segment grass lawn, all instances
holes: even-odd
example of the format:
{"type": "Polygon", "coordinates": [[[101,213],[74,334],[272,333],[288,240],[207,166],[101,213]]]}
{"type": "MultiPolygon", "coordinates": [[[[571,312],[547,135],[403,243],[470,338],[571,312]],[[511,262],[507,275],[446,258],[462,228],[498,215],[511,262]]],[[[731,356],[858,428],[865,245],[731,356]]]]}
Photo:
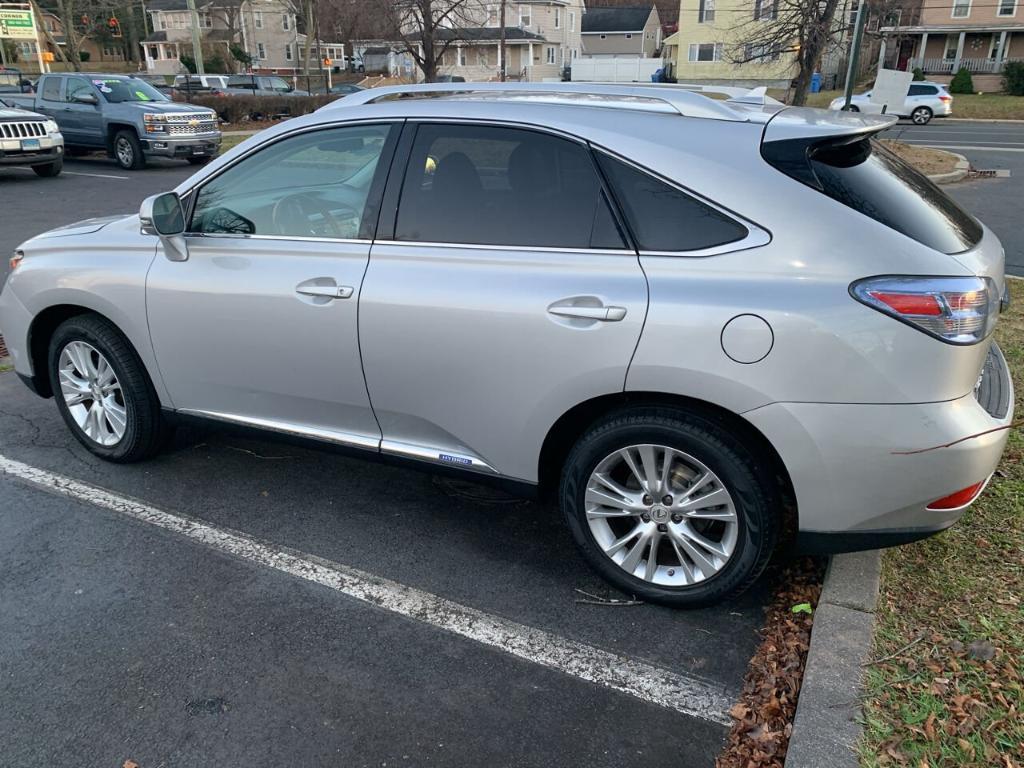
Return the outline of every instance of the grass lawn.
{"type": "Polygon", "coordinates": [[[234,135],[230,136],[224,136],[222,140],[220,152],[223,153],[227,151],[243,141],[249,138],[249,136],[243,136],[234,135]]]}
{"type": "MultiPolygon", "coordinates": [[[[1024,765],[1024,514],[1024,432],[1020,425],[1024,405],[1019,398],[1007,451],[985,494],[952,529],[922,542],[884,552],[882,586],[875,633],[875,659],[887,659],[868,667],[865,706],[865,733],[860,749],[861,766],[906,766],[934,768],[980,766],[1015,768],[1024,765]]],[[[1010,365],[1018,395],[1024,391],[1024,281],[1010,280],[1014,306],[1001,319],[995,335],[1010,365]]]]}
{"type": "MultiPolygon", "coordinates": [[[[1024,97],[997,93],[987,93],[983,94],[953,94],[953,117],[969,119],[1017,119],[1024,120],[1024,97]]],[[[808,94],[807,106],[813,107],[826,108],[833,99],[842,95],[842,91],[823,91],[816,94],[808,94]]],[[[768,94],[785,101],[786,91],[779,89],[771,89],[768,94]]],[[[860,93],[866,89],[862,87],[855,90],[860,93]]]]}

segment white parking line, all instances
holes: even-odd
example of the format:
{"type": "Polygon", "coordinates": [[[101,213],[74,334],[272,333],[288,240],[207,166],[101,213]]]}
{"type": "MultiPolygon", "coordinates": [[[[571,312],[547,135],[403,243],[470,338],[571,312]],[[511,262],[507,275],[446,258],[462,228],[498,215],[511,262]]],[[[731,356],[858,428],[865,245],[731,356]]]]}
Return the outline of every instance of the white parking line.
{"type": "Polygon", "coordinates": [[[664,669],[491,615],[420,590],[311,555],[262,542],[246,534],[178,515],[97,487],[8,458],[0,455],[0,473],[35,484],[43,489],[122,514],[130,518],[179,534],[219,551],[332,589],[345,595],[383,609],[469,639],[527,661],[579,678],[684,714],[724,725],[731,723],[727,711],[732,703],[721,687],[704,680],[664,669]]]}
{"type": "Polygon", "coordinates": [[[926,141],[908,140],[902,140],[906,143],[940,149],[980,151],[1011,152],[1024,152],[1024,147],[988,146],[961,145],[959,144],[937,144],[926,141]]]}
{"type": "Polygon", "coordinates": [[[113,179],[126,180],[130,177],[125,176],[79,172],[67,171],[66,170],[61,173],[68,175],[113,179]]]}

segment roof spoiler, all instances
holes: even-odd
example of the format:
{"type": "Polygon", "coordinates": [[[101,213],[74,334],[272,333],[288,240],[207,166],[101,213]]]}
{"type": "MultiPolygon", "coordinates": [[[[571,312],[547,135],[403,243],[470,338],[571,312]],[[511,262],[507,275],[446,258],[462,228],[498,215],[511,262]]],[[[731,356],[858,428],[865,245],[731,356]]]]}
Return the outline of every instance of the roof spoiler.
{"type": "Polygon", "coordinates": [[[818,140],[848,136],[854,139],[880,132],[896,124],[899,119],[893,115],[882,115],[814,109],[798,107],[789,107],[774,114],[766,124],[762,140],[762,144],[799,139],[809,140],[813,143],[818,140]]]}

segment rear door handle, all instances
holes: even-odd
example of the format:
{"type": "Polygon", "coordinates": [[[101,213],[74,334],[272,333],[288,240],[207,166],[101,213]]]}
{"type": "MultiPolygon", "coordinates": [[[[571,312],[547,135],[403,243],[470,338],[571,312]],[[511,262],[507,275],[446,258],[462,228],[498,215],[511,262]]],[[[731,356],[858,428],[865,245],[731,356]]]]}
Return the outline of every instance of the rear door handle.
{"type": "Polygon", "coordinates": [[[572,306],[555,304],[548,308],[548,313],[562,317],[595,320],[609,322],[615,322],[623,320],[627,313],[626,308],[617,306],[572,306]]]}

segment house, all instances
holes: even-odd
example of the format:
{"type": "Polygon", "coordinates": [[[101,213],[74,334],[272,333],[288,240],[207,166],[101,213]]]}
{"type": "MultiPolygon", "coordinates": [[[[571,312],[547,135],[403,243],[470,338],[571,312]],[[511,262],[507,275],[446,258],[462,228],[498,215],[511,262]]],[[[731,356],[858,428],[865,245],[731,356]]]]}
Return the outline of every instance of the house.
{"type": "Polygon", "coordinates": [[[781,50],[760,51],[742,41],[749,34],[750,24],[769,24],[776,19],[776,6],[768,0],[699,0],[693,3],[684,0],[681,4],[678,29],[673,42],[678,52],[671,74],[679,82],[712,81],[716,83],[751,87],[762,86],[786,88],[796,75],[798,69],[794,53],[781,50]]]}
{"type": "MultiPolygon", "coordinates": [[[[233,57],[231,49],[236,47],[251,57],[253,70],[258,72],[284,74],[296,74],[302,71],[306,36],[297,30],[297,7],[289,0],[196,0],[201,39],[205,50],[215,50],[231,71],[241,70],[244,66],[233,57]]],[[[192,19],[186,0],[149,0],[147,7],[153,32],[141,43],[147,72],[155,74],[174,74],[184,71],[179,56],[192,54],[192,19]]],[[[325,56],[324,50],[342,49],[338,43],[320,43],[320,53],[325,56]]]]}
{"type": "Polygon", "coordinates": [[[636,57],[654,57],[661,48],[661,23],[656,6],[646,7],[625,7],[591,8],[584,14],[581,33],[584,56],[595,58],[636,57]]]}
{"type": "MultiPolygon", "coordinates": [[[[585,12],[584,0],[526,0],[505,5],[505,71],[507,79],[537,81],[548,79],[561,79],[563,69],[581,54],[581,22],[585,12]]],[[[499,80],[501,71],[500,52],[500,4],[481,1],[463,8],[463,25],[436,29],[438,43],[449,43],[438,68],[438,75],[463,77],[467,81],[499,80]]],[[[387,49],[386,59],[402,69],[391,74],[403,74],[410,57],[401,53],[403,44],[393,41],[353,41],[353,48],[357,53],[376,48],[387,49]]]]}
{"type": "MultiPolygon", "coordinates": [[[[123,63],[126,59],[120,29],[117,29],[116,36],[109,35],[104,39],[88,37],[80,42],[79,47],[83,62],[87,61],[90,68],[95,68],[105,62],[123,63]]],[[[42,24],[61,50],[66,51],[66,36],[62,22],[57,15],[48,11],[42,11],[42,24]]],[[[10,40],[15,43],[19,61],[32,65],[37,61],[37,49],[35,40],[10,40]]],[[[57,50],[40,31],[39,40],[44,50],[54,54],[56,61],[62,60],[57,50]]]]}
{"type": "Polygon", "coordinates": [[[918,8],[905,9],[883,20],[880,31],[883,36],[881,59],[892,67],[907,70],[920,68],[929,80],[948,83],[956,72],[965,67],[971,72],[974,86],[978,91],[997,91],[1001,89],[1001,71],[1006,62],[1024,60],[1024,9],[1020,8],[1024,0],[929,0],[918,8]]]}

